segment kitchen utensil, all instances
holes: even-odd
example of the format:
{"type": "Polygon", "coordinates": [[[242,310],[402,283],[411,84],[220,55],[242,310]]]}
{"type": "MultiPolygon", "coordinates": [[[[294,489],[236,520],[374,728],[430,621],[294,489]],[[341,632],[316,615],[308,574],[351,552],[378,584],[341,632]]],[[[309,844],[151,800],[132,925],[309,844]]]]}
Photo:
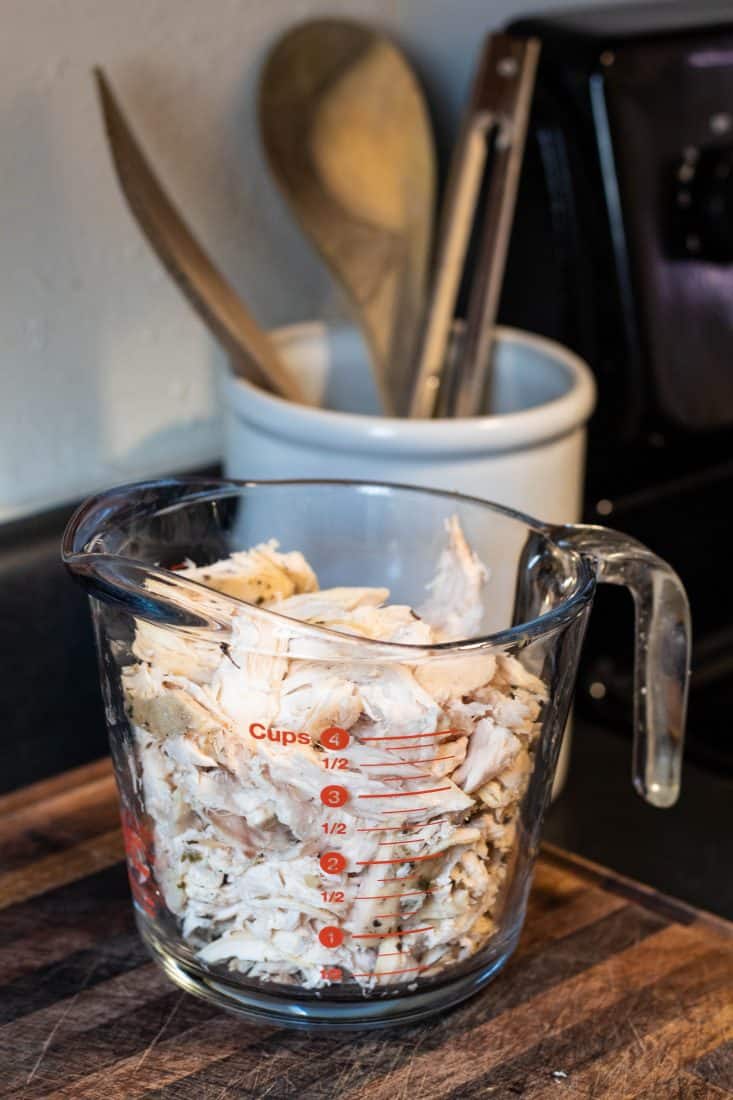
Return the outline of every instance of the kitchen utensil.
{"type": "Polygon", "coordinates": [[[180,288],[218,340],[229,353],[233,370],[244,377],[249,377],[294,402],[303,401],[302,389],[294,376],[282,362],[265,331],[260,328],[235,291],[202,248],[161,186],[125,118],[103,71],[97,67],[95,74],[109,144],[120,185],[132,211],[149,242],[180,288]]]}
{"type": "Polygon", "coordinates": [[[424,306],[424,287],[430,251],[435,191],[434,149],[429,116],[419,84],[404,55],[387,39],[359,23],[321,18],[291,29],[277,44],[267,59],[261,78],[259,112],[262,141],[273,174],[301,224],[347,292],[370,348],[385,411],[405,411],[413,349],[424,306]]]}
{"type": "Polygon", "coordinates": [[[596,583],[624,584],[634,597],[637,612],[634,783],[649,803],[668,807],[678,794],[687,685],[689,625],[685,592],[670,567],[628,536],[598,527],[546,525],[482,500],[436,491],[358,482],[246,482],[171,479],[115,489],[81,505],[64,533],[63,558],[91,595],[105,702],[120,793],[129,872],[139,929],[158,963],[184,988],[248,1016],[298,1026],[376,1026],[431,1015],[477,991],[505,964],[520,935],[539,834],[596,583]],[[216,565],[231,553],[257,545],[258,551],[216,565]]]}
{"type": "Polygon", "coordinates": [[[505,35],[490,35],[485,42],[451,166],[430,303],[414,370],[410,412],[411,417],[429,417],[439,412],[447,416],[472,416],[484,411],[491,367],[491,343],[510,232],[539,50],[538,39],[522,40],[505,35]],[[489,175],[481,231],[481,242],[470,292],[466,336],[451,372],[448,368],[448,344],[470,239],[475,226],[488,164],[489,175]]]}
{"type": "MultiPolygon", "coordinates": [[[[416,420],[368,415],[359,383],[370,376],[364,344],[356,329],[330,328],[318,321],[276,329],[271,336],[306,390],[308,405],[287,404],[245,381],[226,374],[221,380],[225,446],[223,460],[225,475],[253,479],[287,479],[297,470],[300,477],[325,478],[337,470],[340,478],[382,479],[491,497],[495,502],[532,514],[541,513],[553,523],[577,522],[581,517],[585,467],[586,423],[593,410],[595,397],[593,379],[585,363],[560,346],[516,330],[497,328],[494,348],[493,413],[489,416],[416,420]]],[[[556,769],[553,794],[560,792],[566,777],[571,738],[567,732],[556,769]]]]}
{"type": "Polygon", "coordinates": [[[499,503],[531,514],[541,512],[552,522],[575,522],[581,518],[586,424],[595,406],[592,374],[582,361],[560,346],[525,332],[498,327],[494,349],[494,414],[467,419],[445,418],[421,421],[355,413],[354,406],[339,405],[339,398],[351,397],[352,380],[364,377],[365,349],[356,329],[330,329],[317,321],[277,329],[271,334],[282,356],[305,387],[308,405],[288,404],[242,380],[229,376],[222,379],[225,434],[224,466],[227,476],[260,479],[289,478],[295,470],[300,477],[326,478],[337,470],[340,477],[403,482],[491,497],[499,503]]]}

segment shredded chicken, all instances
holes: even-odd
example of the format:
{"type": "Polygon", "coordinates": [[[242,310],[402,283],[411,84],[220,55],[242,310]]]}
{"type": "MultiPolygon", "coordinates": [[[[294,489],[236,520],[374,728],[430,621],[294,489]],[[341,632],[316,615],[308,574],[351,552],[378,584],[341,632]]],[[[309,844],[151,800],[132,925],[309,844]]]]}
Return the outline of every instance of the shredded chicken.
{"type": "Polygon", "coordinates": [[[319,590],[314,571],[299,552],[281,553],[273,541],[206,566],[184,565],[182,575],[237,598],[226,643],[138,620],[131,665],[123,671],[123,688],[136,751],[140,799],[152,829],[152,874],[160,902],[173,914],[188,945],[205,965],[226,967],[255,979],[318,989],[334,983],[356,982],[366,993],[394,982],[412,983],[469,957],[486,945],[496,930],[512,855],[519,834],[518,811],[528,783],[546,689],[517,657],[476,648],[460,654],[438,651],[375,661],[367,647],[342,660],[290,657],[288,619],[326,627],[359,638],[423,647],[474,636],[480,627],[487,574],[454,517],[446,523],[448,540],[421,612],[388,603],[388,589],[346,588],[319,590]],[[251,603],[275,612],[277,617],[250,612],[251,603]]]}
{"type": "Polygon", "coordinates": [[[446,529],[450,540],[440,557],[435,578],[428,586],[429,597],[420,609],[421,617],[431,623],[436,634],[436,640],[445,641],[466,639],[475,634],[479,628],[482,616],[482,590],[488,579],[488,570],[469,546],[456,516],[452,516],[446,522],[446,529]]]}

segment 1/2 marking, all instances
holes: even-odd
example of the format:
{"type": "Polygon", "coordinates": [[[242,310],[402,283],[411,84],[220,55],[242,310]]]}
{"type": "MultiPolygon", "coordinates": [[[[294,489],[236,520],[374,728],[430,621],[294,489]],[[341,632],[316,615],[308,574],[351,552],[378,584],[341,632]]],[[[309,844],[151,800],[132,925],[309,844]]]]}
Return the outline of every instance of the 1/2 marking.
{"type": "Polygon", "coordinates": [[[348,762],[347,758],[341,757],[325,757],[323,760],[323,767],[328,770],[346,770],[348,767],[348,762]]]}
{"type": "Polygon", "coordinates": [[[336,890],[334,891],[322,891],[321,894],[322,899],[325,903],[338,904],[344,903],[345,895],[344,891],[336,890]]]}
{"type": "Polygon", "coordinates": [[[328,835],[346,835],[346,824],[343,822],[322,822],[322,831],[328,835]]]}
{"type": "MultiPolygon", "coordinates": [[[[430,895],[436,891],[432,889],[408,891],[394,894],[380,895],[364,895],[358,896],[354,899],[356,902],[368,900],[382,900],[422,895],[430,895]]],[[[394,880],[378,880],[381,881],[396,881],[394,880]]]]}
{"type": "Polygon", "coordinates": [[[321,970],[321,978],[324,980],[334,982],[338,982],[342,980],[343,974],[341,968],[337,967],[323,967],[321,970]]]}
{"type": "MultiPolygon", "coordinates": [[[[370,763],[364,766],[371,768],[382,767],[407,766],[414,766],[421,764],[447,760],[452,759],[456,759],[454,755],[445,754],[447,755],[438,756],[430,758],[419,758],[412,760],[396,760],[374,763],[370,763]]],[[[405,778],[413,778],[409,776],[405,778]]]]}

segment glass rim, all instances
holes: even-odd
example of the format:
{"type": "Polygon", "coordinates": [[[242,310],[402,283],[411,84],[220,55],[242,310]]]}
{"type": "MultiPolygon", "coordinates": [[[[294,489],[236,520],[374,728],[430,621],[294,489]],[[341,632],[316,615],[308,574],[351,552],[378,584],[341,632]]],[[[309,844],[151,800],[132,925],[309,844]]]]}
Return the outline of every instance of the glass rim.
{"type": "MultiPolygon", "coordinates": [[[[486,649],[520,647],[532,640],[552,633],[577,617],[592,599],[597,577],[589,559],[570,546],[561,544],[556,536],[567,530],[567,525],[546,524],[518,510],[478,497],[449,490],[367,479],[326,479],[322,478],[255,480],[191,475],[144,480],[122,484],[88,497],[77,507],[67,523],[61,542],[61,559],[72,574],[81,574],[82,585],[94,570],[94,562],[115,562],[129,566],[163,582],[171,589],[207,597],[221,607],[229,607],[232,613],[245,607],[251,618],[287,625],[298,634],[329,641],[334,645],[366,651],[370,660],[378,654],[384,659],[402,659],[406,664],[430,655],[443,656],[486,649]],[[90,538],[80,547],[76,544],[82,527],[96,516],[100,519],[92,535],[98,537],[122,500],[133,504],[136,495],[157,490],[180,488],[191,492],[174,503],[149,510],[149,516],[162,515],[189,505],[241,494],[243,490],[266,490],[271,487],[306,487],[339,487],[376,495],[408,493],[467,503],[499,514],[542,536],[577,563],[578,579],[573,591],[553,608],[534,618],[493,633],[433,644],[402,643],[371,639],[298,620],[272,609],[252,604],[216,590],[167,568],[130,557],[87,549],[90,538]]],[[[147,602],[156,602],[156,593],[140,588],[139,592],[147,602]]],[[[119,587],[123,605],[129,597],[129,589],[119,587]]]]}

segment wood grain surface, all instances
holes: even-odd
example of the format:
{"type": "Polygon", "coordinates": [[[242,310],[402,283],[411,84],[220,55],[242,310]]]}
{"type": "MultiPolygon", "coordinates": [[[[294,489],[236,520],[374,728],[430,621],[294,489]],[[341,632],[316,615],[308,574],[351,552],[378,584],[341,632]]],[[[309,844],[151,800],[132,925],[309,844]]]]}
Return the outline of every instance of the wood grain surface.
{"type": "Polygon", "coordinates": [[[545,848],[538,863],[524,934],[516,955],[492,985],[468,1003],[427,1023],[380,1033],[312,1035],[249,1024],[175,989],[149,960],[134,927],[118,829],[115,791],[109,763],[103,761],[0,799],[0,1097],[215,1100],[237,1097],[312,1100],[470,1100],[481,1097],[544,1100],[668,1100],[733,1097],[733,926],[558,850],[545,848]]]}

